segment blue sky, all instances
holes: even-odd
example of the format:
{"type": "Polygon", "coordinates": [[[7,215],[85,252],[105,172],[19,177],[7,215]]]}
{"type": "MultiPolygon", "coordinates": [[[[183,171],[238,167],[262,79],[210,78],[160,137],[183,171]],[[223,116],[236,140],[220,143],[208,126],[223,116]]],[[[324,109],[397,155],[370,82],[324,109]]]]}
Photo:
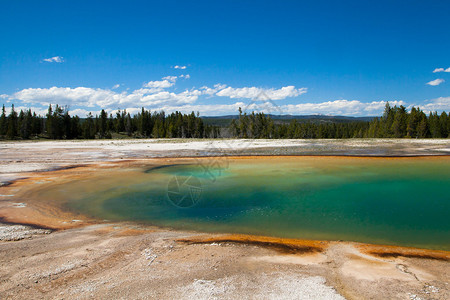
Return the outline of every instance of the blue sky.
{"type": "Polygon", "coordinates": [[[258,109],[261,98],[271,98],[283,114],[322,114],[363,116],[380,114],[386,101],[407,106],[418,105],[425,110],[450,111],[450,25],[448,17],[450,1],[187,1],[40,1],[0,0],[0,102],[21,108],[30,107],[43,113],[49,103],[67,105],[73,114],[83,116],[89,111],[96,113],[101,107],[113,112],[119,108],[134,112],[143,107],[154,110],[198,111],[203,115],[235,114],[239,106],[258,109]]]}

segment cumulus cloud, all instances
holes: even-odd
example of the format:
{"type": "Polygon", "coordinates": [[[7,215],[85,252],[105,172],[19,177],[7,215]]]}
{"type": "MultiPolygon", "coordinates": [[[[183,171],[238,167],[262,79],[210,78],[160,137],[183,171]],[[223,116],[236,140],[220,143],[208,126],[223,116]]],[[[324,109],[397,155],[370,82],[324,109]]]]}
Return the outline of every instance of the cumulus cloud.
{"type": "Polygon", "coordinates": [[[187,68],[187,66],[184,66],[176,65],[172,68],[177,69],[182,69],[183,70],[187,68]]]}
{"type": "MultiPolygon", "coordinates": [[[[144,84],[144,87],[155,88],[157,88],[162,89],[171,87],[175,84],[175,80],[164,79],[160,81],[150,81],[144,84]]],[[[175,75],[174,77],[176,78],[175,75]]]]}
{"type": "MultiPolygon", "coordinates": [[[[175,81],[176,77],[164,79],[160,81],[152,81],[144,84],[144,86],[131,92],[116,92],[112,90],[81,87],[72,88],[68,87],[34,88],[24,89],[13,94],[10,98],[19,100],[22,104],[47,106],[50,104],[75,107],[77,114],[84,115],[90,108],[94,111],[100,108],[104,108],[109,110],[119,108],[139,108],[144,106],[149,109],[163,109],[173,107],[177,107],[180,111],[183,106],[183,111],[192,109],[196,101],[203,95],[207,95],[212,96],[217,95],[224,90],[230,95],[229,98],[235,98],[231,90],[227,90],[226,85],[216,84],[213,88],[205,87],[198,89],[187,90],[177,93],[165,89],[171,87],[175,81]]],[[[266,90],[267,94],[278,99],[296,94],[299,95],[301,90],[280,88],[282,89],[276,90],[272,89],[266,90]]],[[[227,113],[236,113],[238,106],[234,104],[227,106],[218,106],[213,104],[204,108],[210,113],[224,111],[228,108],[227,113]]],[[[250,88],[242,88],[236,90],[240,91],[251,90],[244,97],[250,98],[254,94],[258,97],[260,89],[250,88]]],[[[227,96],[222,93],[222,97],[227,96]]]]}
{"type": "Polygon", "coordinates": [[[426,105],[420,105],[420,107],[423,111],[427,113],[437,111],[444,111],[449,112],[450,110],[450,97],[440,97],[438,98],[426,101],[426,105]]]}
{"type": "Polygon", "coordinates": [[[69,113],[72,115],[76,115],[80,117],[86,117],[90,112],[93,116],[97,115],[100,115],[100,110],[89,110],[77,108],[78,109],[69,109],[69,113]]]}
{"type": "Polygon", "coordinates": [[[223,84],[216,84],[212,87],[205,86],[198,89],[194,88],[180,92],[174,92],[170,90],[176,83],[178,78],[190,79],[190,74],[183,74],[179,76],[167,76],[160,79],[162,80],[149,81],[143,84],[141,88],[130,91],[119,92],[115,90],[121,86],[117,84],[110,89],[106,89],[83,87],[67,87],[31,88],[24,89],[17,92],[10,96],[9,95],[1,96],[5,98],[18,100],[25,104],[33,105],[38,104],[44,106],[51,104],[84,108],[97,108],[114,109],[120,107],[125,108],[129,107],[133,108],[145,106],[150,109],[167,107],[179,105],[192,105],[198,100],[200,96],[210,96],[227,97],[231,99],[239,98],[257,100],[280,100],[289,97],[294,97],[306,93],[307,89],[303,88],[298,89],[293,86],[288,86],[277,89],[267,89],[256,87],[243,87],[237,88],[229,87],[223,84]]]}
{"type": "MultiPolygon", "coordinates": [[[[6,95],[1,97],[18,100],[23,105],[29,106],[38,105],[45,107],[51,104],[57,104],[72,107],[71,113],[84,116],[90,111],[96,114],[102,107],[111,112],[118,108],[126,109],[131,113],[136,112],[142,107],[154,110],[164,110],[168,112],[177,110],[182,112],[199,111],[204,115],[234,114],[240,106],[248,111],[254,110],[269,113],[298,114],[364,115],[379,115],[384,109],[385,101],[363,102],[356,100],[340,100],[312,103],[287,104],[278,106],[272,102],[275,108],[261,105],[269,100],[280,100],[301,95],[307,92],[307,88],[297,88],[293,86],[287,86],[276,89],[267,89],[256,87],[244,87],[236,88],[221,84],[217,84],[212,87],[205,86],[179,92],[169,90],[176,82],[179,77],[187,78],[185,74],[181,76],[168,76],[156,81],[145,82],[142,87],[136,90],[119,92],[109,89],[105,89],[82,87],[74,87],[27,88],[17,92],[10,96],[6,95]],[[254,100],[250,104],[245,101],[239,101],[229,104],[197,104],[198,99],[202,96],[210,96],[227,97],[231,99],[249,99],[254,100]]],[[[404,101],[391,101],[391,105],[405,105],[404,101]]],[[[429,103],[436,105],[444,101],[429,103]]]]}
{"type": "Polygon", "coordinates": [[[168,105],[166,106],[162,106],[161,109],[167,112],[179,111],[183,113],[189,113],[199,111],[204,116],[217,116],[229,114],[236,114],[239,108],[239,107],[244,108],[247,104],[243,102],[237,102],[230,104],[209,104],[199,105],[191,104],[180,106],[172,106],[168,105]]]}
{"type": "Polygon", "coordinates": [[[215,94],[218,96],[233,98],[243,98],[261,100],[280,100],[284,99],[288,97],[293,97],[298,96],[307,92],[307,89],[305,88],[296,89],[295,86],[288,86],[278,89],[266,89],[255,87],[249,87],[237,88],[227,87],[222,89],[215,94]]]}
{"type": "Polygon", "coordinates": [[[56,57],[45,58],[41,61],[45,62],[56,63],[60,63],[64,62],[64,58],[60,56],[54,56],[56,57]]]}
{"type": "MultiPolygon", "coordinates": [[[[292,104],[276,106],[263,104],[266,102],[254,101],[250,103],[241,101],[230,104],[195,104],[195,103],[183,105],[164,105],[158,108],[167,112],[179,111],[185,113],[189,113],[193,111],[199,111],[204,116],[217,116],[229,114],[234,114],[238,111],[239,107],[248,112],[254,111],[275,114],[306,115],[336,115],[357,116],[366,115],[374,116],[381,115],[384,109],[386,102],[382,101],[364,102],[356,100],[337,100],[318,103],[312,103],[292,104]]],[[[406,105],[405,101],[389,101],[392,106],[406,105]]]]}
{"type": "MultiPolygon", "coordinates": [[[[107,90],[83,88],[60,88],[55,87],[48,89],[27,89],[14,94],[12,98],[22,100],[22,105],[16,105],[16,110],[31,108],[38,113],[44,115],[48,104],[58,104],[74,108],[69,110],[72,115],[86,116],[88,112],[98,115],[100,108],[106,108],[109,113],[114,113],[119,106],[132,114],[138,112],[142,106],[154,110],[163,110],[167,112],[179,111],[187,113],[194,111],[200,111],[202,115],[214,115],[235,114],[239,107],[248,111],[254,110],[269,113],[278,113],[296,115],[305,115],[314,114],[360,116],[365,115],[382,115],[386,101],[379,101],[365,102],[357,100],[339,100],[311,103],[289,104],[266,108],[266,106],[262,106],[260,101],[254,101],[249,105],[249,101],[241,101],[229,104],[196,104],[199,96],[204,95],[207,89],[189,90],[179,93],[164,91],[155,92],[154,90],[142,88],[129,93],[117,93],[107,90]],[[106,105],[97,105],[100,97],[106,105]],[[43,107],[34,106],[35,104],[43,105],[43,107]]],[[[426,104],[418,105],[427,113],[431,111],[450,111],[450,97],[441,97],[433,100],[428,100],[426,104]]],[[[404,105],[410,109],[413,105],[409,105],[403,101],[389,101],[392,106],[404,105]]]]}
{"type": "MultiPolygon", "coordinates": [[[[125,92],[119,93],[109,90],[95,89],[82,87],[72,88],[53,87],[48,89],[25,89],[14,94],[8,98],[22,101],[15,106],[17,110],[31,108],[38,113],[45,114],[48,104],[57,104],[69,107],[72,115],[86,116],[89,111],[97,115],[102,107],[109,112],[114,114],[117,108],[125,109],[132,114],[136,113],[143,107],[153,110],[163,110],[167,112],[179,111],[187,113],[194,111],[200,111],[202,115],[215,115],[236,114],[239,107],[249,112],[253,110],[267,113],[299,115],[321,114],[330,115],[365,116],[370,115],[374,116],[382,114],[386,101],[375,101],[367,102],[356,100],[338,100],[315,103],[310,102],[294,104],[276,105],[274,101],[270,103],[276,107],[265,106],[266,101],[238,101],[228,104],[197,104],[198,98],[209,93],[214,95],[227,87],[223,85],[217,85],[213,88],[203,87],[199,89],[186,90],[180,93],[176,93],[164,90],[148,88],[140,88],[129,93],[125,92]]],[[[450,111],[450,97],[442,97],[425,102],[427,104],[419,105],[421,109],[428,113],[430,111],[450,111]]],[[[390,100],[390,105],[404,105],[410,109],[413,105],[400,100],[390,100]]]]}
{"type": "Polygon", "coordinates": [[[223,89],[226,88],[226,85],[222,84],[215,84],[213,88],[212,88],[205,86],[201,87],[200,90],[201,90],[203,94],[211,96],[217,93],[218,91],[223,89]]]}
{"type": "Polygon", "coordinates": [[[110,90],[81,87],[74,88],[64,87],[53,87],[45,89],[39,88],[32,88],[24,89],[12,95],[12,98],[19,100],[23,103],[36,104],[47,106],[50,104],[55,104],[94,108],[99,107],[107,109],[121,107],[140,107],[145,106],[149,108],[153,108],[163,105],[189,104],[195,102],[202,93],[200,90],[187,90],[180,93],[169,92],[162,88],[172,86],[171,81],[167,80],[146,83],[143,88],[135,90],[130,93],[124,92],[120,93],[110,90]]]}
{"type": "Polygon", "coordinates": [[[163,80],[167,80],[171,82],[175,82],[177,78],[177,76],[167,76],[162,78],[163,80]]]}
{"type": "MultiPolygon", "coordinates": [[[[302,115],[313,114],[346,115],[348,116],[369,115],[379,115],[383,110],[386,102],[384,101],[363,102],[356,100],[337,100],[333,101],[330,101],[318,103],[306,103],[287,105],[281,107],[284,112],[290,114],[298,114],[302,115]]],[[[390,101],[390,105],[405,105],[405,102],[401,101],[390,101]]]]}
{"type": "MultiPolygon", "coordinates": [[[[15,102],[17,110],[30,108],[39,113],[45,114],[48,104],[56,104],[69,107],[71,114],[83,117],[89,112],[97,115],[102,108],[113,114],[118,108],[125,109],[132,114],[137,112],[143,107],[153,110],[164,110],[169,113],[177,110],[183,112],[200,111],[202,115],[213,115],[236,114],[239,107],[248,112],[253,110],[269,113],[277,113],[297,115],[319,114],[356,116],[367,115],[381,115],[384,109],[385,101],[334,100],[315,103],[311,102],[292,104],[277,105],[278,102],[272,102],[267,100],[281,100],[305,94],[308,89],[291,86],[287,86],[279,88],[243,87],[233,87],[222,84],[216,84],[212,87],[206,86],[179,91],[173,88],[179,78],[190,78],[188,74],[177,76],[167,76],[159,80],[146,82],[138,89],[121,92],[114,90],[121,86],[117,84],[110,89],[104,89],[84,87],[73,87],[28,88],[19,91],[11,95],[1,94],[0,98],[15,102]],[[199,97],[225,97],[231,100],[236,99],[231,103],[222,104],[212,103],[198,103],[199,97]],[[263,105],[270,102],[271,105],[263,105]]],[[[450,97],[442,97],[431,100],[420,106],[424,111],[450,111],[450,97]]],[[[411,109],[411,105],[399,100],[395,101],[390,100],[390,105],[404,105],[411,109]]]]}
{"type": "Polygon", "coordinates": [[[72,105],[92,107],[98,106],[102,107],[106,107],[120,100],[120,96],[121,95],[109,90],[88,88],[84,87],[71,88],[65,87],[52,87],[50,88],[32,88],[24,89],[12,95],[12,98],[22,101],[24,103],[47,105],[57,103],[61,105],[72,105]]]}
{"type": "Polygon", "coordinates": [[[143,84],[143,87],[157,89],[155,90],[160,90],[172,87],[175,84],[178,77],[176,76],[165,76],[167,77],[163,77],[162,80],[156,81],[150,81],[146,83],[143,84]]]}
{"type": "Polygon", "coordinates": [[[450,67],[446,69],[442,68],[437,68],[432,72],[435,73],[442,72],[446,72],[450,73],[450,67]]]}
{"type": "Polygon", "coordinates": [[[440,78],[436,79],[426,83],[428,85],[433,86],[437,86],[446,81],[443,79],[438,79],[440,78]]]}

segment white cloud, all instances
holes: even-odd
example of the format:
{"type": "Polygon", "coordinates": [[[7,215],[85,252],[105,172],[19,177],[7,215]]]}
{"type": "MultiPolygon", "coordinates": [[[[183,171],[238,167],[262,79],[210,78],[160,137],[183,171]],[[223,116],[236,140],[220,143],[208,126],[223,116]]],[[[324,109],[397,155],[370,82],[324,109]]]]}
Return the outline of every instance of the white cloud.
{"type": "MultiPolygon", "coordinates": [[[[329,101],[320,103],[306,103],[281,106],[282,113],[291,114],[303,115],[314,114],[341,115],[351,116],[368,115],[379,115],[383,110],[386,102],[384,101],[363,102],[356,100],[337,100],[333,101],[329,101]]],[[[391,106],[398,105],[405,105],[406,103],[402,101],[390,101],[391,106]]]]}
{"type": "MultiPolygon", "coordinates": [[[[113,114],[118,108],[125,109],[132,114],[137,112],[143,107],[153,110],[164,110],[168,113],[176,110],[188,113],[192,111],[199,111],[203,115],[213,115],[236,114],[239,107],[247,111],[263,111],[267,113],[278,113],[298,115],[318,114],[355,116],[372,115],[381,115],[384,109],[385,101],[373,101],[365,102],[357,100],[338,100],[315,103],[311,102],[279,105],[272,103],[276,108],[263,105],[266,100],[280,100],[301,95],[307,92],[307,88],[297,88],[293,86],[287,86],[276,89],[271,89],[256,87],[244,87],[236,88],[221,84],[216,84],[212,87],[205,86],[179,92],[170,90],[176,83],[178,78],[188,78],[188,74],[177,76],[166,76],[160,80],[146,82],[141,88],[119,92],[114,90],[121,85],[117,84],[110,89],[105,89],[82,87],[74,87],[26,88],[11,95],[1,94],[0,99],[6,99],[15,103],[18,110],[30,107],[38,113],[45,114],[49,104],[56,104],[69,107],[71,114],[83,117],[90,111],[95,115],[103,108],[113,114]],[[231,101],[235,103],[217,104],[213,103],[207,104],[201,104],[197,102],[202,96],[206,98],[211,97],[226,97],[230,99],[247,99],[243,101],[231,101]]],[[[430,100],[419,106],[425,111],[450,111],[450,97],[442,97],[430,100]]],[[[411,105],[398,101],[389,101],[391,105],[404,105],[411,109],[411,105]]]]}
{"type": "Polygon", "coordinates": [[[54,63],[52,62],[60,63],[64,62],[64,58],[60,56],[54,56],[56,57],[46,58],[41,61],[46,62],[47,62],[54,63]]]}
{"type": "Polygon", "coordinates": [[[199,111],[202,116],[213,116],[231,114],[237,114],[239,107],[244,108],[247,104],[243,102],[237,102],[232,104],[215,104],[197,105],[191,104],[180,106],[163,106],[160,108],[166,112],[170,112],[179,111],[183,113],[191,113],[192,111],[196,112],[199,111]]]}
{"type": "Polygon", "coordinates": [[[433,86],[437,86],[442,83],[446,81],[443,79],[436,79],[434,80],[433,80],[429,82],[425,83],[428,85],[433,86]]]}
{"type": "Polygon", "coordinates": [[[53,87],[49,88],[32,88],[24,89],[12,95],[12,98],[20,100],[24,103],[34,103],[44,105],[48,105],[52,103],[57,103],[60,105],[72,105],[92,107],[98,106],[102,107],[106,107],[116,102],[120,99],[120,95],[110,90],[97,89],[82,87],[73,88],[63,87],[53,87]]]}
{"type": "Polygon", "coordinates": [[[266,89],[254,87],[250,87],[238,88],[227,87],[223,89],[216,93],[217,96],[223,96],[231,98],[245,98],[250,99],[269,100],[267,99],[276,100],[280,100],[284,99],[288,97],[293,97],[298,96],[307,92],[307,89],[305,88],[296,89],[295,86],[287,86],[280,89],[266,89]]]}
{"type": "Polygon", "coordinates": [[[423,111],[427,113],[437,111],[444,111],[449,112],[450,110],[450,97],[441,97],[427,101],[426,105],[421,105],[419,106],[423,111]]]}
{"type": "Polygon", "coordinates": [[[172,68],[177,69],[182,69],[183,70],[187,68],[187,66],[184,66],[176,65],[172,68]]]}
{"type": "Polygon", "coordinates": [[[51,104],[55,104],[71,106],[77,108],[96,108],[115,109],[119,107],[124,108],[133,108],[145,106],[150,109],[181,105],[192,105],[203,95],[212,97],[213,96],[227,97],[231,99],[236,98],[242,98],[262,100],[279,100],[300,95],[306,93],[306,88],[297,89],[293,86],[288,86],[277,89],[267,89],[252,87],[232,88],[222,84],[216,84],[211,88],[206,86],[199,89],[186,90],[182,92],[173,92],[168,89],[174,86],[178,78],[190,78],[190,74],[184,74],[179,76],[167,76],[159,80],[144,83],[143,87],[132,91],[128,91],[118,92],[114,90],[121,86],[117,84],[110,89],[79,87],[72,88],[68,87],[32,88],[28,88],[17,92],[10,96],[4,95],[10,99],[15,99],[20,101],[25,104],[38,104],[44,106],[51,104]]]}
{"type": "MultiPolygon", "coordinates": [[[[306,88],[297,89],[293,86],[288,86],[277,89],[268,89],[253,87],[232,88],[222,84],[217,84],[212,87],[205,86],[197,89],[186,90],[181,92],[166,90],[176,84],[177,76],[167,76],[158,81],[151,81],[144,84],[142,88],[131,91],[117,92],[113,90],[82,87],[74,87],[29,88],[21,90],[10,96],[6,95],[2,97],[21,101],[22,105],[40,105],[45,107],[52,103],[72,107],[71,113],[83,116],[89,111],[97,113],[100,108],[105,108],[110,112],[118,108],[127,109],[130,113],[138,110],[142,107],[154,110],[164,110],[168,112],[176,110],[185,112],[198,111],[205,115],[235,114],[239,106],[247,110],[265,111],[265,107],[260,104],[267,100],[280,100],[301,95],[307,92],[306,88]],[[241,98],[245,99],[260,100],[253,103],[248,107],[249,103],[239,102],[228,104],[195,104],[201,96],[214,96],[227,97],[231,99],[241,98]]],[[[385,101],[363,102],[356,100],[336,100],[319,103],[305,103],[281,105],[274,110],[269,107],[269,113],[300,114],[362,115],[379,115],[384,109],[385,101]]],[[[391,105],[405,105],[404,101],[391,101],[391,105]]]]}
{"type": "MultiPolygon", "coordinates": [[[[143,88],[135,90],[130,93],[125,92],[119,93],[109,90],[95,89],[82,87],[74,88],[66,88],[54,87],[47,89],[24,89],[8,98],[22,101],[15,106],[17,110],[30,108],[40,114],[45,115],[48,104],[57,104],[69,107],[71,115],[78,115],[84,118],[89,111],[94,114],[99,114],[100,108],[104,108],[110,113],[114,114],[117,108],[125,109],[132,114],[136,113],[143,107],[153,110],[163,110],[169,113],[177,110],[186,113],[193,111],[199,111],[203,116],[214,115],[236,114],[239,107],[249,112],[253,110],[269,113],[278,113],[296,115],[306,115],[315,114],[355,116],[382,115],[386,101],[377,101],[365,102],[357,100],[339,100],[311,103],[286,104],[273,107],[263,105],[265,101],[254,101],[249,106],[249,101],[239,101],[228,104],[196,104],[199,97],[207,94],[208,91],[213,90],[213,94],[225,88],[222,84],[214,88],[205,87],[198,89],[186,90],[180,93],[176,93],[163,90],[143,88]]],[[[450,111],[450,97],[443,97],[431,100],[421,105],[416,105],[426,112],[433,111],[450,111]]],[[[410,109],[412,106],[400,100],[390,101],[391,106],[405,105],[410,109]]]]}
{"type": "MultiPolygon", "coordinates": [[[[193,111],[199,111],[204,116],[217,116],[231,114],[237,114],[239,106],[248,113],[252,111],[262,112],[274,114],[278,113],[295,115],[335,115],[358,116],[374,116],[381,115],[387,102],[383,101],[363,102],[356,100],[336,100],[319,103],[309,103],[286,105],[282,105],[274,107],[270,105],[261,105],[259,101],[250,103],[246,102],[237,102],[230,104],[208,104],[164,105],[159,107],[158,110],[163,110],[168,113],[178,111],[185,113],[189,113],[193,111]]],[[[391,106],[407,105],[402,101],[390,101],[391,106]]],[[[132,110],[139,111],[137,107],[132,110]]]]}
{"type": "Polygon", "coordinates": [[[167,77],[163,77],[162,80],[158,81],[150,81],[144,84],[143,83],[143,87],[152,88],[158,90],[156,91],[160,91],[164,89],[172,87],[175,84],[178,77],[176,76],[165,76],[167,77]]]}
{"type": "Polygon", "coordinates": [[[446,72],[450,73],[450,67],[446,69],[442,68],[436,68],[433,72],[433,73],[442,72],[446,72]]]}
{"type": "MultiPolygon", "coordinates": [[[[143,95],[139,100],[141,104],[140,106],[155,107],[160,107],[161,105],[176,104],[188,104],[193,103],[198,100],[198,96],[202,94],[196,90],[191,91],[185,91],[181,93],[175,93],[166,91],[162,91],[154,94],[143,95]]],[[[128,104],[135,104],[135,100],[131,102],[128,102],[128,104]]]]}
{"type": "Polygon", "coordinates": [[[98,115],[100,115],[101,110],[87,110],[78,108],[76,109],[69,109],[69,114],[73,116],[75,116],[75,115],[83,118],[87,116],[89,113],[90,112],[93,116],[98,115]]]}
{"type": "Polygon", "coordinates": [[[157,88],[161,89],[168,88],[174,85],[175,83],[175,81],[164,79],[165,80],[157,81],[149,81],[142,86],[152,88],[157,88]]]}
{"type": "Polygon", "coordinates": [[[52,87],[47,89],[35,88],[24,89],[12,95],[12,98],[22,101],[22,103],[37,104],[47,106],[50,104],[54,104],[93,108],[98,107],[108,109],[120,107],[124,108],[136,106],[152,108],[163,105],[175,105],[194,103],[202,93],[200,90],[187,90],[180,93],[176,93],[163,90],[160,87],[165,85],[155,84],[156,88],[143,88],[135,90],[130,93],[124,92],[118,93],[111,90],[97,89],[82,87],[73,88],[63,87],[52,87]]]}
{"type": "Polygon", "coordinates": [[[216,84],[215,83],[214,88],[210,88],[206,86],[201,87],[200,90],[201,90],[203,94],[211,96],[217,93],[218,91],[223,89],[226,88],[226,85],[222,84],[216,84]]]}
{"type": "Polygon", "coordinates": [[[115,91],[121,85],[117,84],[110,89],[106,89],[83,87],[74,87],[27,88],[10,95],[2,95],[3,98],[18,100],[20,104],[30,106],[39,105],[45,108],[50,104],[58,104],[62,106],[72,107],[71,113],[83,116],[89,111],[97,113],[102,107],[110,112],[118,108],[127,109],[130,113],[143,107],[154,110],[159,110],[163,109],[169,112],[173,108],[182,111],[200,110],[203,115],[207,114],[216,115],[222,113],[235,114],[239,106],[245,108],[244,102],[237,102],[233,104],[207,105],[196,105],[197,100],[202,96],[214,96],[227,97],[231,99],[240,98],[263,100],[279,100],[300,95],[306,92],[306,88],[297,89],[293,86],[288,86],[277,89],[267,89],[252,87],[232,88],[222,84],[216,84],[212,87],[205,86],[198,89],[194,88],[180,92],[175,92],[170,90],[176,83],[178,78],[190,78],[189,73],[178,76],[166,76],[160,80],[145,82],[141,88],[130,91],[126,90],[121,92],[115,91]]]}
{"type": "Polygon", "coordinates": [[[167,76],[162,78],[163,80],[167,80],[171,82],[175,82],[177,78],[177,76],[167,76]]]}

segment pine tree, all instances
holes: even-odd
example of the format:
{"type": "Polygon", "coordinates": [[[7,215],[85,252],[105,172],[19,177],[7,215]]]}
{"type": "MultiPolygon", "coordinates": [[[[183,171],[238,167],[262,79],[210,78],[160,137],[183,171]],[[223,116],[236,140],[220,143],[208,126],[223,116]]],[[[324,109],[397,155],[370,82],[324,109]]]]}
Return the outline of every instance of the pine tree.
{"type": "Polygon", "coordinates": [[[31,134],[35,136],[36,136],[41,133],[42,125],[41,126],[42,121],[39,115],[39,118],[34,111],[32,116],[31,129],[31,134]]]}
{"type": "Polygon", "coordinates": [[[130,114],[128,113],[126,116],[126,122],[125,129],[127,133],[128,136],[131,136],[132,134],[132,123],[130,114]]]}
{"type": "Polygon", "coordinates": [[[0,117],[0,136],[5,136],[7,133],[8,126],[7,122],[5,106],[3,103],[2,109],[2,113],[0,117]]]}
{"type": "Polygon", "coordinates": [[[32,118],[31,109],[25,113],[24,114],[22,110],[20,114],[22,115],[20,125],[20,134],[23,139],[29,139],[31,134],[32,120],[32,118]]]}
{"type": "Polygon", "coordinates": [[[392,132],[392,125],[394,121],[394,110],[390,107],[389,102],[386,102],[385,109],[382,118],[383,129],[382,130],[382,137],[392,137],[393,133],[392,132]]]}
{"type": "Polygon", "coordinates": [[[412,137],[410,138],[417,137],[417,130],[418,124],[420,120],[420,110],[418,110],[414,107],[412,107],[411,111],[408,117],[407,126],[407,137],[412,137]]]}
{"type": "Polygon", "coordinates": [[[52,134],[53,124],[53,112],[51,104],[50,103],[46,117],[46,129],[47,135],[51,138],[53,138],[53,132],[52,134]]]}
{"type": "Polygon", "coordinates": [[[89,112],[86,119],[83,124],[83,138],[88,139],[94,139],[95,137],[95,128],[94,119],[92,113],[89,112]]]}
{"type": "Polygon", "coordinates": [[[204,124],[202,119],[200,118],[199,113],[200,112],[197,112],[196,121],[197,119],[196,126],[196,132],[195,137],[198,138],[203,138],[204,132],[204,124]]]}
{"type": "Polygon", "coordinates": [[[444,138],[448,137],[449,133],[447,126],[449,117],[445,111],[444,112],[443,111],[439,117],[440,126],[441,130],[441,137],[444,138]]]}
{"type": "Polygon", "coordinates": [[[240,133],[239,132],[239,127],[235,119],[232,119],[230,126],[230,132],[233,137],[239,137],[240,133]]]}
{"type": "Polygon", "coordinates": [[[70,129],[71,135],[71,139],[78,138],[80,138],[82,134],[80,124],[80,120],[78,116],[73,116],[70,121],[71,125],[71,131],[70,129]]]}
{"type": "Polygon", "coordinates": [[[448,115],[447,120],[447,126],[446,124],[447,128],[448,136],[446,137],[450,138],[450,115],[448,115]]]}
{"type": "Polygon", "coordinates": [[[116,114],[116,120],[115,124],[116,130],[117,133],[124,132],[125,130],[125,126],[124,119],[126,115],[126,110],[122,111],[119,109],[116,114]]]}
{"type": "Polygon", "coordinates": [[[107,130],[108,116],[106,112],[102,109],[100,114],[100,118],[99,123],[100,121],[99,128],[100,138],[105,138],[106,136],[107,130]]]}
{"type": "Polygon", "coordinates": [[[407,118],[406,109],[403,105],[398,108],[396,107],[392,110],[394,111],[394,115],[393,122],[391,126],[391,131],[394,137],[399,138],[405,137],[406,135],[406,131],[407,127],[406,120],[407,118]]]}
{"type": "Polygon", "coordinates": [[[14,139],[16,138],[18,134],[17,130],[18,124],[17,125],[18,119],[18,117],[16,112],[14,109],[14,104],[12,104],[11,112],[10,113],[8,117],[8,124],[7,135],[8,139],[14,139]]]}
{"type": "Polygon", "coordinates": [[[109,115],[107,130],[110,132],[111,132],[115,131],[114,120],[114,118],[112,114],[109,115]]]}
{"type": "Polygon", "coordinates": [[[68,110],[65,110],[62,121],[63,127],[63,136],[67,139],[72,139],[76,137],[74,133],[72,131],[72,119],[70,115],[68,110]]]}
{"type": "Polygon", "coordinates": [[[437,112],[432,113],[430,112],[428,119],[429,130],[432,138],[441,138],[441,125],[439,121],[439,117],[437,114],[437,112]]]}
{"type": "Polygon", "coordinates": [[[429,130],[427,122],[426,116],[420,119],[419,124],[417,130],[417,136],[420,138],[425,138],[429,137],[429,130]]]}
{"type": "MultiPolygon", "coordinates": [[[[64,109],[58,105],[56,105],[52,115],[50,118],[50,122],[48,125],[48,131],[50,128],[50,135],[49,133],[50,138],[55,139],[62,139],[64,136],[64,115],[65,109],[64,109]]],[[[49,114],[51,110],[51,106],[49,109],[49,114]]]]}

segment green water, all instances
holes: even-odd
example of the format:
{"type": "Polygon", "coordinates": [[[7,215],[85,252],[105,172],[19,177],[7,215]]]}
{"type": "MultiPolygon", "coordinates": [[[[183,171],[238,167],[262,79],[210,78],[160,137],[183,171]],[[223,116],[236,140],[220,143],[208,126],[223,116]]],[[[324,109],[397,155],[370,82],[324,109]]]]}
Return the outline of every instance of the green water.
{"type": "Polygon", "coordinates": [[[131,220],[175,228],[213,232],[241,233],[307,239],[344,240],[450,250],[450,158],[424,159],[306,158],[300,158],[258,159],[231,159],[224,164],[207,161],[184,164],[142,168],[127,175],[126,169],[122,173],[124,184],[109,186],[104,177],[94,193],[86,193],[81,197],[73,197],[67,204],[69,208],[100,218],[111,220],[131,220]]]}

